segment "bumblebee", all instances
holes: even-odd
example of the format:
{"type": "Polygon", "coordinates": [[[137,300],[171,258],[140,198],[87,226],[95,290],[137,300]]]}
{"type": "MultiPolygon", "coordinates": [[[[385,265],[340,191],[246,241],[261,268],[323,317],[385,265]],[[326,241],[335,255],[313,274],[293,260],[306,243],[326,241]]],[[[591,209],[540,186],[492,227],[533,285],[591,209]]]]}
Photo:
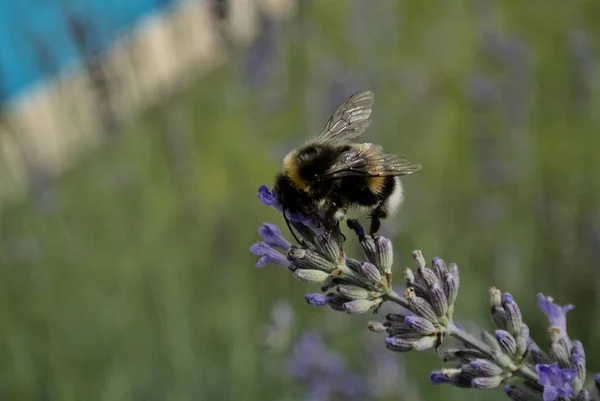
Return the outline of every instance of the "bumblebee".
{"type": "Polygon", "coordinates": [[[349,208],[359,208],[367,211],[371,219],[370,234],[374,235],[379,229],[381,220],[393,215],[397,211],[403,200],[403,190],[399,177],[417,172],[421,169],[420,165],[398,156],[382,153],[382,147],[369,143],[356,143],[350,141],[361,135],[369,127],[374,98],[373,92],[368,91],[360,91],[349,97],[333,114],[320,134],[307,142],[304,146],[294,149],[285,156],[282,170],[276,177],[274,186],[284,211],[284,218],[290,226],[286,212],[299,212],[307,216],[315,215],[324,209],[324,220],[330,229],[345,218],[349,208]]]}

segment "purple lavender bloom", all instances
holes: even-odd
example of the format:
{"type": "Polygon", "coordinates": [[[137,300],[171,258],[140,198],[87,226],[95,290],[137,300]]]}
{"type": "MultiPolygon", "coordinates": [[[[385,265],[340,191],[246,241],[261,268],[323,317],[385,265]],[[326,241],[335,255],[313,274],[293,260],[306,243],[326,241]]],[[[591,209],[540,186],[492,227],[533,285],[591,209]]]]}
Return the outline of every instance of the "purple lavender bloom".
{"type": "Polygon", "coordinates": [[[270,192],[268,186],[263,184],[259,188],[257,197],[264,205],[269,206],[275,207],[279,211],[281,211],[281,205],[280,205],[275,191],[270,192]]]}
{"type": "Polygon", "coordinates": [[[430,375],[430,379],[433,385],[438,385],[451,382],[451,380],[447,377],[440,371],[432,371],[430,375]]]}
{"type": "Polygon", "coordinates": [[[566,313],[574,308],[575,306],[571,304],[565,305],[566,306],[554,305],[552,297],[545,297],[541,292],[537,296],[540,309],[548,316],[551,326],[556,326],[561,328],[561,333],[566,335],[567,331],[566,322],[566,313]]]}
{"type": "MultiPolygon", "coordinates": [[[[263,184],[259,188],[257,197],[264,205],[273,207],[281,213],[283,213],[283,209],[278,197],[277,192],[274,188],[271,192],[268,186],[263,184]]],[[[287,211],[286,215],[290,221],[304,223],[308,225],[312,223],[313,219],[309,216],[310,217],[305,216],[301,213],[297,212],[291,212],[287,211]]]]}
{"type": "Polygon", "coordinates": [[[287,251],[291,247],[291,243],[288,242],[282,235],[280,231],[276,225],[268,223],[264,223],[258,230],[258,232],[263,238],[268,245],[272,247],[287,251]]]}
{"type": "Polygon", "coordinates": [[[328,304],[331,298],[332,297],[319,293],[314,293],[306,292],[305,296],[305,300],[312,306],[324,306],[328,304]]]}
{"type": "Polygon", "coordinates": [[[596,386],[596,387],[598,390],[599,393],[600,391],[600,373],[595,373],[594,375],[594,379],[596,386]]]}
{"type": "Polygon", "coordinates": [[[284,268],[288,268],[292,263],[283,255],[273,248],[268,244],[264,242],[257,242],[250,247],[250,252],[261,257],[255,265],[257,267],[263,267],[267,264],[270,263],[284,268]]]}
{"type": "Polygon", "coordinates": [[[573,396],[573,390],[569,384],[577,377],[577,370],[569,368],[560,369],[557,362],[549,365],[537,364],[536,368],[539,378],[538,384],[542,385],[544,387],[543,398],[544,401],[553,401],[560,396],[568,398],[573,396]]]}

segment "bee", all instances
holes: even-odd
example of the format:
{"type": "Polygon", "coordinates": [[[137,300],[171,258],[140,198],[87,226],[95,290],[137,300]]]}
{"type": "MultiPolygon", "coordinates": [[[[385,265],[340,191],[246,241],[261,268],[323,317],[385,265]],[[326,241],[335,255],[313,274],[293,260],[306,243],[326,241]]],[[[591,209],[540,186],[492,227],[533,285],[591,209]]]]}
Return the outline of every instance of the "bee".
{"type": "Polygon", "coordinates": [[[379,229],[381,220],[395,214],[403,200],[403,189],[399,177],[417,172],[421,169],[420,165],[398,156],[383,153],[381,146],[368,143],[356,143],[351,141],[364,133],[371,123],[370,119],[375,95],[369,91],[360,91],[349,97],[333,114],[319,135],[309,141],[304,145],[289,152],[284,158],[282,171],[276,176],[274,188],[278,195],[286,222],[290,226],[286,212],[299,212],[307,216],[313,216],[324,210],[324,221],[330,230],[346,217],[349,208],[359,208],[367,211],[371,220],[370,234],[374,235],[379,229]]]}

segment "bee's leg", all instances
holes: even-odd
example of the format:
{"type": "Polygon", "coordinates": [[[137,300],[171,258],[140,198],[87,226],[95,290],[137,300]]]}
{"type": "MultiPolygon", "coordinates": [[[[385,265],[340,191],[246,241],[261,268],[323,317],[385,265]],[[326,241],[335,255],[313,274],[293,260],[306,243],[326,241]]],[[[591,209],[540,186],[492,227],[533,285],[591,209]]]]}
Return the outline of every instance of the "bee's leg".
{"type": "Polygon", "coordinates": [[[286,211],[287,213],[287,209],[283,209],[283,216],[287,226],[290,232],[294,238],[302,247],[307,248],[308,246],[304,240],[298,237],[298,236],[293,228],[291,223],[287,216],[286,211]]]}
{"type": "Polygon", "coordinates": [[[380,204],[372,211],[370,215],[371,219],[371,223],[369,235],[373,236],[377,233],[380,228],[381,220],[387,217],[387,212],[384,205],[380,204]]]}
{"type": "Polygon", "coordinates": [[[325,217],[326,222],[328,231],[330,234],[334,231],[341,236],[342,239],[345,243],[346,237],[342,232],[339,226],[340,221],[342,221],[346,215],[348,208],[346,207],[340,207],[334,202],[332,202],[327,210],[325,217]]]}

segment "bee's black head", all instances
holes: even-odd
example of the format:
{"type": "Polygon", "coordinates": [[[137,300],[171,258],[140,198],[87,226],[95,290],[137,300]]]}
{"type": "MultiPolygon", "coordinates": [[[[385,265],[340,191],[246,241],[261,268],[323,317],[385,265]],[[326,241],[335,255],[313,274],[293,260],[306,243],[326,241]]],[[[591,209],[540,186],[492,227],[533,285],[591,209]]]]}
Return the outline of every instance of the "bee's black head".
{"type": "Polygon", "coordinates": [[[276,178],[274,188],[276,191],[280,202],[284,208],[292,212],[300,212],[307,216],[315,214],[318,210],[318,204],[307,192],[297,189],[293,183],[291,178],[284,174],[279,174],[276,178]]]}

